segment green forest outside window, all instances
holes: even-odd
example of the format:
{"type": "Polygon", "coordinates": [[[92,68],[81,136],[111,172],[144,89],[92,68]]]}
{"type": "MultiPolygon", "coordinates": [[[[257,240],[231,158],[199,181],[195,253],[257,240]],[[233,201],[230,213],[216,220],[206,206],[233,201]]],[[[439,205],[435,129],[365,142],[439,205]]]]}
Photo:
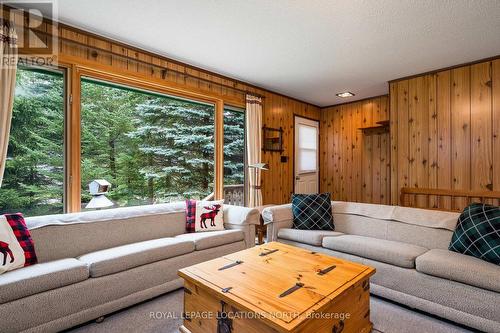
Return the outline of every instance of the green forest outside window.
{"type": "MultiPolygon", "coordinates": [[[[112,185],[109,197],[117,206],[128,206],[177,201],[189,198],[202,199],[214,193],[214,147],[215,105],[182,99],[106,83],[88,78],[83,78],[81,84],[81,207],[82,211],[91,198],[88,191],[88,183],[95,179],[107,179],[112,185]]],[[[63,72],[29,68],[18,68],[10,141],[3,185],[0,189],[0,213],[21,212],[27,216],[64,213],[65,175],[65,81],[63,72]]],[[[244,114],[242,110],[227,107],[224,111],[224,184],[233,199],[230,203],[244,204],[244,141],[245,133],[244,114]],[[237,203],[234,198],[242,199],[237,203]]]]}
{"type": "Polygon", "coordinates": [[[64,183],[64,77],[62,72],[23,68],[19,68],[17,72],[15,95],[7,160],[4,181],[0,190],[0,214],[7,213],[20,212],[28,216],[63,213],[64,183]]]}
{"type": "Polygon", "coordinates": [[[224,197],[227,203],[244,206],[245,204],[245,116],[244,110],[232,107],[225,107],[224,112],[224,197]]]}
{"type": "Polygon", "coordinates": [[[123,87],[85,78],[81,83],[81,137],[82,209],[89,202],[88,183],[95,179],[105,179],[113,185],[109,197],[117,206],[131,206],[178,201],[187,198],[202,199],[214,191],[214,105],[200,103],[123,87]]]}
{"type": "MultiPolygon", "coordinates": [[[[88,184],[95,179],[105,179],[113,185],[109,197],[118,207],[179,201],[187,198],[202,199],[214,192],[214,163],[215,105],[182,99],[111,84],[83,77],[81,84],[81,136],[82,210],[89,201],[88,184]]],[[[225,178],[226,184],[244,184],[244,113],[225,109],[225,155],[225,169],[230,171],[225,178]]]]}

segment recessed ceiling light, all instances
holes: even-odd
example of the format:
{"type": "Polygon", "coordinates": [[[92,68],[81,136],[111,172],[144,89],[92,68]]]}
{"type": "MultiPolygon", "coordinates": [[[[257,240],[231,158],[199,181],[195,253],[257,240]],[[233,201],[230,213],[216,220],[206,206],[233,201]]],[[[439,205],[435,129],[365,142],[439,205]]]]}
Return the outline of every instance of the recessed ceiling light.
{"type": "Polygon", "coordinates": [[[351,92],[340,92],[342,93],[337,93],[336,96],[343,98],[345,98],[355,96],[355,94],[351,92]]]}

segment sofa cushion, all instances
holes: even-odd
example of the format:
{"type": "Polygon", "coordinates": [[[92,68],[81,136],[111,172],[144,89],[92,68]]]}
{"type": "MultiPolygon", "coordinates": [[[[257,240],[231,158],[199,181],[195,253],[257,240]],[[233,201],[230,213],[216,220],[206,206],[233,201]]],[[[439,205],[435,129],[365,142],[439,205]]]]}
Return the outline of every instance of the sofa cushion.
{"type": "Polygon", "coordinates": [[[245,235],[243,231],[236,229],[231,230],[215,231],[204,232],[200,233],[191,233],[179,235],[175,237],[175,239],[194,242],[195,248],[198,251],[240,241],[245,239],[245,235]]]}
{"type": "Polygon", "coordinates": [[[495,264],[500,266],[500,207],[478,203],[473,203],[465,208],[463,212],[460,216],[449,247],[449,250],[460,253],[473,256],[495,264]]]}
{"type": "Polygon", "coordinates": [[[433,249],[416,258],[416,267],[417,271],[427,274],[451,280],[494,291],[500,292],[500,266],[492,264],[471,256],[464,255],[450,251],[438,249],[433,249]]]}
{"type": "Polygon", "coordinates": [[[4,303],[38,293],[66,286],[88,279],[89,275],[89,269],[87,264],[72,258],[68,258],[34,265],[7,272],[0,276],[0,303],[4,303]]]}
{"type": "Polygon", "coordinates": [[[281,228],[278,232],[278,238],[290,240],[298,242],[312,245],[321,246],[324,237],[329,236],[336,236],[345,235],[342,233],[333,231],[321,230],[303,230],[288,228],[281,228]]]}
{"type": "Polygon", "coordinates": [[[320,194],[292,194],[293,227],[297,229],[308,230],[327,230],[334,231],[334,223],[332,213],[332,207],[330,199],[330,193],[324,193],[320,194]]]}
{"type": "Polygon", "coordinates": [[[172,238],[163,238],[161,239],[152,240],[130,244],[99,251],[94,252],[80,256],[78,259],[83,262],[88,264],[90,268],[90,277],[98,277],[115,273],[139,266],[174,257],[194,251],[194,243],[191,241],[172,238]]]}
{"type": "Polygon", "coordinates": [[[361,236],[351,235],[344,235],[336,237],[327,237],[323,238],[323,247],[330,249],[347,253],[407,268],[415,268],[415,258],[429,250],[420,246],[404,243],[361,236]]]}

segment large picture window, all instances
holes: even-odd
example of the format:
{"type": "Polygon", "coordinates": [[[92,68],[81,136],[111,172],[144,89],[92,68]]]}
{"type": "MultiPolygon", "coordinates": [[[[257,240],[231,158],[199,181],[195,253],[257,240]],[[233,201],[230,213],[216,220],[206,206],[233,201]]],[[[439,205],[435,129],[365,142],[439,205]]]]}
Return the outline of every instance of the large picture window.
{"type": "Polygon", "coordinates": [[[88,183],[95,179],[105,179],[113,185],[109,197],[117,206],[129,206],[177,201],[187,198],[201,199],[212,193],[214,188],[214,146],[215,110],[214,105],[176,98],[124,87],[84,78],[81,83],[81,141],[82,209],[89,202],[88,183]]]}
{"type": "Polygon", "coordinates": [[[22,212],[26,216],[63,213],[64,181],[64,77],[63,72],[23,68],[19,68],[17,72],[14,104],[6,166],[3,183],[0,189],[0,213],[22,212]]]}
{"type": "Polygon", "coordinates": [[[201,97],[205,102],[166,95],[159,93],[140,89],[83,76],[72,100],[80,101],[80,112],[69,113],[67,123],[75,124],[74,114],[80,114],[80,127],[65,128],[65,110],[71,99],[66,100],[64,71],[19,67],[17,77],[12,122],[5,173],[0,193],[0,213],[22,212],[26,216],[54,214],[84,209],[91,199],[88,186],[93,180],[104,179],[112,184],[108,196],[116,206],[131,206],[178,201],[188,198],[199,199],[214,198],[215,182],[218,178],[217,196],[224,195],[227,204],[245,205],[245,123],[244,110],[225,106],[223,111],[220,101],[201,97]],[[222,179],[215,176],[215,168],[222,168],[222,156],[218,155],[216,163],[215,142],[221,149],[223,144],[224,173],[222,179]],[[224,138],[217,132],[215,122],[224,121],[224,138]],[[81,150],[80,158],[75,157],[73,153],[79,146],[81,150]],[[81,195],[71,184],[81,184],[81,195]]]}

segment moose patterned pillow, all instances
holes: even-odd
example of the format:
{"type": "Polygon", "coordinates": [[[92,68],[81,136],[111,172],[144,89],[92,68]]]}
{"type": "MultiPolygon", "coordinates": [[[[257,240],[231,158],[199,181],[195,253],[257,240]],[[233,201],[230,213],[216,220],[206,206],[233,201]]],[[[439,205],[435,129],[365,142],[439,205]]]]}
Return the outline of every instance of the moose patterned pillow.
{"type": "Polygon", "coordinates": [[[35,252],[34,245],[29,231],[26,225],[22,214],[18,213],[16,214],[12,214],[0,215],[0,274],[4,273],[4,272],[27,266],[32,265],[37,263],[37,258],[35,252]]]}
{"type": "Polygon", "coordinates": [[[223,213],[223,206],[224,200],[212,201],[208,201],[186,200],[186,233],[211,231],[224,230],[223,213]]]}

